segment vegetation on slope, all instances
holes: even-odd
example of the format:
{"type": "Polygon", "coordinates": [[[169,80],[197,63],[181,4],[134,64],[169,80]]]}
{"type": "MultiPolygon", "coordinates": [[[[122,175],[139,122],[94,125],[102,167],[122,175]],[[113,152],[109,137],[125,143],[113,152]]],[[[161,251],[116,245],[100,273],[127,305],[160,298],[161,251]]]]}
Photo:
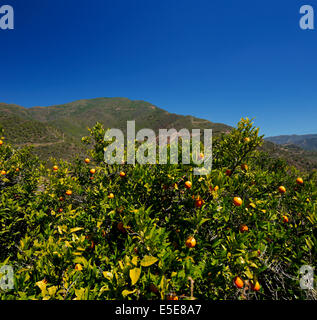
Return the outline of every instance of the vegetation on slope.
{"type": "Polygon", "coordinates": [[[281,160],[275,160],[256,150],[264,142],[249,120],[242,120],[237,128],[215,140],[213,146],[214,163],[211,173],[206,176],[193,176],[193,165],[107,165],[103,163],[103,151],[107,144],[103,141],[104,130],[99,123],[90,131],[91,135],[83,139],[90,149],[89,159],[79,158],[73,164],[56,160],[53,167],[48,169],[26,148],[15,151],[5,141],[0,148],[1,175],[0,180],[0,265],[12,265],[15,273],[14,290],[0,291],[1,299],[229,299],[297,299],[316,298],[315,290],[301,290],[299,283],[299,270],[302,265],[316,266],[317,223],[316,208],[317,198],[316,173],[299,177],[299,172],[281,160]]]}

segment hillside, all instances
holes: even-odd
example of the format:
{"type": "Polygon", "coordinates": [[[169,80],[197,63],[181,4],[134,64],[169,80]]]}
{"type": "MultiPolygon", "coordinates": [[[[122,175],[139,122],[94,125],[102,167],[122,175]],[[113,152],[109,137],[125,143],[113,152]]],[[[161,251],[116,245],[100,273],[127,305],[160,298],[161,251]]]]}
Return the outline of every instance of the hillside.
{"type": "Polygon", "coordinates": [[[284,159],[288,164],[294,166],[302,171],[311,171],[317,168],[317,151],[308,151],[294,145],[279,145],[269,141],[264,140],[264,145],[259,149],[268,153],[271,157],[284,159]]]}
{"type": "MultiPolygon", "coordinates": [[[[212,128],[214,135],[231,132],[231,127],[221,123],[214,123],[204,119],[200,119],[192,116],[185,116],[171,113],[148,102],[123,98],[97,98],[79,100],[66,104],[44,107],[38,107],[26,108],[12,104],[0,103],[0,124],[5,130],[6,139],[17,146],[28,145],[32,144],[37,155],[42,159],[47,159],[51,156],[69,160],[76,154],[84,154],[81,142],[81,137],[87,135],[87,128],[94,126],[97,121],[103,124],[104,128],[118,128],[125,131],[127,120],[136,120],[136,130],[143,128],[150,128],[156,131],[161,128],[173,128],[177,129],[186,128],[190,130],[194,128],[212,128]]],[[[269,137],[261,148],[275,158],[281,157],[291,164],[302,170],[310,171],[317,168],[317,152],[307,151],[297,146],[281,146],[271,142],[269,137]]],[[[313,134],[305,139],[312,142],[313,134]]]]}
{"type": "Polygon", "coordinates": [[[302,148],[309,151],[317,151],[317,134],[311,134],[307,135],[284,135],[268,137],[265,139],[267,140],[274,143],[282,145],[294,145],[302,148]]]}
{"type": "Polygon", "coordinates": [[[98,98],[89,100],[80,100],[66,104],[46,107],[40,107],[26,108],[16,105],[0,103],[0,123],[3,127],[9,141],[16,145],[25,144],[34,144],[36,152],[43,158],[53,155],[63,158],[68,158],[77,152],[81,152],[81,148],[80,141],[81,137],[87,134],[87,127],[93,127],[97,121],[101,123],[107,128],[118,128],[125,131],[127,120],[136,120],[136,130],[143,128],[150,128],[156,131],[161,128],[175,128],[177,129],[186,128],[190,130],[194,128],[212,128],[216,135],[223,132],[229,132],[232,127],[219,123],[213,123],[207,120],[197,118],[190,116],[184,116],[170,113],[147,102],[143,101],[135,101],[125,98],[98,98]]]}

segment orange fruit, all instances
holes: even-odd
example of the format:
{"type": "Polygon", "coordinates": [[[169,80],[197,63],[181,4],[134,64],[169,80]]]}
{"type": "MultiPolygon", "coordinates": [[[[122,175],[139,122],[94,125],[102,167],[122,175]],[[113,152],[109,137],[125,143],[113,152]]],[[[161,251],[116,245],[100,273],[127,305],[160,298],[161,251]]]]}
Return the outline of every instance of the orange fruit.
{"type": "Polygon", "coordinates": [[[250,138],[249,137],[245,137],[244,140],[244,141],[248,143],[249,141],[250,143],[250,138]]]}
{"type": "Polygon", "coordinates": [[[283,218],[283,222],[286,223],[288,223],[289,220],[287,216],[284,215],[282,218],[283,218]]]}
{"type": "Polygon", "coordinates": [[[89,164],[90,163],[90,159],[88,158],[87,158],[83,161],[85,161],[85,163],[89,164]]]}
{"type": "Polygon", "coordinates": [[[91,170],[90,168],[90,173],[93,174],[95,174],[96,171],[93,167],[91,170]]]}
{"type": "Polygon", "coordinates": [[[19,172],[21,170],[18,168],[16,168],[16,172],[19,172]]]}
{"type": "Polygon", "coordinates": [[[166,299],[169,300],[178,300],[178,296],[174,295],[168,295],[166,299]]]}
{"type": "Polygon", "coordinates": [[[66,195],[71,195],[72,193],[72,191],[71,190],[67,190],[66,193],[66,195]]]}
{"type": "Polygon", "coordinates": [[[4,143],[2,142],[4,141],[0,140],[0,146],[4,143]]]}
{"type": "Polygon", "coordinates": [[[119,173],[120,177],[125,177],[126,175],[126,173],[122,171],[119,173]]]}
{"type": "Polygon", "coordinates": [[[281,194],[284,194],[286,192],[286,188],[284,186],[280,186],[278,189],[281,194]]]}
{"type": "Polygon", "coordinates": [[[254,291],[259,291],[261,287],[258,281],[256,281],[254,285],[254,283],[251,283],[251,289],[254,291]]]}
{"type": "Polygon", "coordinates": [[[195,207],[197,208],[201,208],[204,203],[204,201],[202,199],[198,198],[195,200],[195,207]]]}
{"type": "Polygon", "coordinates": [[[188,238],[185,243],[188,248],[192,248],[196,246],[196,242],[195,238],[191,236],[191,237],[188,238]]]}
{"type": "Polygon", "coordinates": [[[241,198],[239,197],[234,197],[233,202],[235,206],[241,206],[243,202],[241,198]]]}
{"type": "Polygon", "coordinates": [[[124,233],[126,232],[126,231],[122,222],[119,222],[117,225],[118,230],[124,233]]]}
{"type": "Polygon", "coordinates": [[[246,164],[242,164],[241,167],[242,170],[247,171],[248,169],[248,165],[246,164]]]}
{"type": "Polygon", "coordinates": [[[243,280],[239,277],[238,276],[234,278],[234,284],[235,284],[237,288],[243,288],[244,284],[243,280]]]}
{"type": "Polygon", "coordinates": [[[248,226],[243,224],[243,225],[240,226],[240,232],[243,232],[241,233],[246,232],[249,230],[248,227],[248,226]]]}
{"type": "Polygon", "coordinates": [[[109,199],[113,199],[114,198],[114,194],[112,193],[111,192],[108,196],[109,199]]]}
{"type": "Polygon", "coordinates": [[[6,175],[6,171],[4,170],[2,170],[1,173],[1,175],[6,175]]]}
{"type": "Polygon", "coordinates": [[[304,182],[302,178],[301,179],[300,177],[296,179],[296,183],[299,185],[303,185],[304,182]]]}
{"type": "Polygon", "coordinates": [[[230,177],[232,174],[232,170],[228,169],[226,171],[226,175],[230,177]]]}
{"type": "Polygon", "coordinates": [[[81,264],[76,264],[75,266],[75,270],[80,271],[83,269],[81,264]]]}
{"type": "Polygon", "coordinates": [[[54,171],[57,171],[58,170],[58,166],[56,165],[54,165],[53,168],[54,171]]]}
{"type": "Polygon", "coordinates": [[[185,187],[188,189],[190,189],[192,185],[193,184],[189,181],[186,181],[185,183],[185,187]]]}

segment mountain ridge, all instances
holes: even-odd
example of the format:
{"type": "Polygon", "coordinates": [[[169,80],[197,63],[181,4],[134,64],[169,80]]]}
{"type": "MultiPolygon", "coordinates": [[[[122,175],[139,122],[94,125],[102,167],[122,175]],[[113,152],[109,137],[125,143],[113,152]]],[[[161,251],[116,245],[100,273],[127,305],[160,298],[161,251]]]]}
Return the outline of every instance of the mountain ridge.
{"type": "Polygon", "coordinates": [[[281,145],[287,145],[289,146],[294,145],[302,148],[308,151],[317,151],[317,134],[308,134],[300,135],[294,134],[292,135],[283,135],[273,136],[265,138],[265,140],[281,145]]]}
{"type": "MultiPolygon", "coordinates": [[[[105,98],[81,99],[64,104],[48,106],[36,106],[28,108],[13,104],[0,103],[0,124],[5,130],[5,134],[8,141],[17,146],[34,145],[34,151],[41,159],[46,160],[53,157],[71,160],[75,154],[83,155],[84,151],[80,138],[88,134],[87,128],[91,128],[98,122],[102,123],[105,128],[117,128],[126,133],[126,120],[136,120],[136,131],[145,128],[150,128],[157,132],[163,128],[167,129],[174,128],[178,130],[186,128],[190,131],[194,129],[213,129],[214,136],[230,132],[232,127],[222,123],[218,123],[188,115],[177,115],[143,100],[132,100],[128,98],[105,98]]],[[[261,150],[267,152],[272,156],[281,158],[300,169],[311,170],[317,167],[317,152],[309,152],[297,146],[281,146],[266,139],[261,150]]]]}

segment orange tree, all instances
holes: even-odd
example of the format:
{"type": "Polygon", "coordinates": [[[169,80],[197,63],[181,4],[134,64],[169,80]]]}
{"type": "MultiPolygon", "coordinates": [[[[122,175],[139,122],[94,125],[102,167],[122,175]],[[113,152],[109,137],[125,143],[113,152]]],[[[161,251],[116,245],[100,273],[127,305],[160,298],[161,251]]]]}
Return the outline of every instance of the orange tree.
{"type": "Polygon", "coordinates": [[[34,157],[29,149],[15,150],[5,143],[0,146],[1,175],[0,240],[0,265],[11,265],[14,270],[14,290],[0,290],[1,299],[251,299],[303,299],[315,297],[313,290],[300,290],[299,270],[302,265],[316,266],[316,173],[302,176],[303,182],[297,180],[299,173],[282,161],[273,159],[256,150],[263,140],[249,120],[242,119],[232,132],[213,141],[213,168],[207,176],[193,176],[193,165],[130,165],[124,164],[108,165],[103,162],[105,143],[103,139],[105,131],[99,123],[90,130],[90,136],[82,139],[89,149],[89,159],[78,158],[71,163],[52,159],[53,167],[47,168],[34,157]],[[282,185],[286,192],[279,191],[282,185]]]}

